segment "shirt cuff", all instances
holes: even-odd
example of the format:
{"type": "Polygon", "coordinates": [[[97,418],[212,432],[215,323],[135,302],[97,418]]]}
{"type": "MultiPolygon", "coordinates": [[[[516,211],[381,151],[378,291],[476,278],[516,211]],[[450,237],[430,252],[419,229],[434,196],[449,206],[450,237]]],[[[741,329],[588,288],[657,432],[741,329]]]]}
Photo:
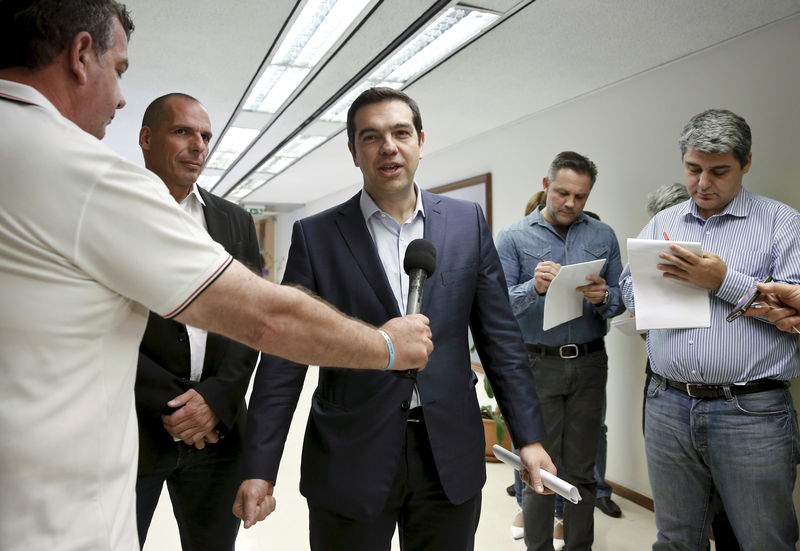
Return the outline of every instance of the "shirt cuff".
{"type": "Polygon", "coordinates": [[[716,292],[716,297],[732,304],[736,304],[742,296],[749,293],[755,284],[756,278],[733,270],[732,271],[729,266],[727,272],[720,287],[716,292]]]}

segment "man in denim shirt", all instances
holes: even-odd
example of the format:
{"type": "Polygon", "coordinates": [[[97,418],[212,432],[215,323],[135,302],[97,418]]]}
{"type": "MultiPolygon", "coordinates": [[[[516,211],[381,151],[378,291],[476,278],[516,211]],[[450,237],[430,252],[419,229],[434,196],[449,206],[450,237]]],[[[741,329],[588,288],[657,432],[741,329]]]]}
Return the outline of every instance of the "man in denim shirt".
{"type": "MultiPolygon", "coordinates": [[[[612,229],[607,225],[584,214],[583,210],[597,176],[597,170],[593,162],[578,153],[567,151],[556,156],[542,184],[547,195],[546,204],[498,234],[497,247],[507,282],[513,312],[517,319],[529,351],[529,361],[537,381],[537,388],[547,431],[544,446],[559,469],[559,475],[579,488],[582,499],[578,504],[564,503],[565,550],[590,550],[593,542],[593,514],[596,486],[593,471],[601,422],[607,373],[607,359],[603,338],[607,331],[607,320],[625,310],[617,280],[622,270],[618,242],[612,229]],[[581,263],[598,259],[607,259],[599,275],[587,277],[587,284],[577,288],[584,294],[583,313],[580,317],[543,331],[543,312],[549,286],[563,265],[581,263]]],[[[529,550],[552,549],[553,513],[553,496],[536,495],[527,486],[522,494],[526,545],[529,550]]]]}

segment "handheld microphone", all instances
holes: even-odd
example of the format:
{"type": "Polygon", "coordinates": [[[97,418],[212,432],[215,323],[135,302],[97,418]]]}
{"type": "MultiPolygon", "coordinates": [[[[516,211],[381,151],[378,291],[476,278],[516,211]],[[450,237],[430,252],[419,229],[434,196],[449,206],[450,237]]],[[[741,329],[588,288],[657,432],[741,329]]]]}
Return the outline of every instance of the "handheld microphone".
{"type": "Polygon", "coordinates": [[[409,276],[409,290],[407,304],[406,314],[420,314],[423,295],[423,287],[426,279],[432,275],[435,269],[436,261],[436,249],[432,242],[425,239],[414,239],[407,247],[404,259],[404,270],[409,276]]]}

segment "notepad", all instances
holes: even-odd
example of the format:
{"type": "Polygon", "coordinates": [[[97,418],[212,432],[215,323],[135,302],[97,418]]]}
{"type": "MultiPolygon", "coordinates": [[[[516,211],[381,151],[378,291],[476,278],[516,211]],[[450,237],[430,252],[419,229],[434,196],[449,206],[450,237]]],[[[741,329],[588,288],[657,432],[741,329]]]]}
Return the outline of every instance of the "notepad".
{"type": "Polygon", "coordinates": [[[667,263],[658,255],[663,252],[674,254],[669,248],[670,245],[678,245],[698,255],[702,255],[702,248],[700,242],[685,242],[629,238],[627,242],[628,258],[633,281],[637,330],[710,327],[710,302],[708,290],[690,283],[664,277],[664,272],[658,269],[657,264],[667,263]]]}

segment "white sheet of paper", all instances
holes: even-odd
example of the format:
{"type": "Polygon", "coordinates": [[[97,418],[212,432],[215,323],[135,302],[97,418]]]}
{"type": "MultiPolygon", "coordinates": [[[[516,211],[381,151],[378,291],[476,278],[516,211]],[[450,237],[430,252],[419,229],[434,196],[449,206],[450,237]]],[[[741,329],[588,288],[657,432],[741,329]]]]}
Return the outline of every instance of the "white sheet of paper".
{"type": "MultiPolygon", "coordinates": [[[[574,505],[582,499],[576,487],[552,474],[540,468],[540,473],[544,486],[573,503],[574,505]]],[[[518,456],[496,444],[492,446],[494,455],[503,462],[518,470],[525,468],[518,456]]]]}
{"type": "Polygon", "coordinates": [[[576,291],[576,287],[590,283],[585,277],[591,274],[598,275],[606,260],[601,259],[587,262],[562,266],[559,272],[552,281],[547,291],[543,319],[543,330],[546,330],[581,316],[583,312],[583,293],[576,291]]]}
{"type": "Polygon", "coordinates": [[[689,283],[663,277],[663,272],[657,268],[657,264],[665,262],[658,255],[662,252],[670,252],[669,245],[676,244],[696,254],[703,254],[700,242],[684,242],[629,238],[627,242],[628,258],[633,281],[636,311],[636,330],[706,327],[710,327],[710,302],[707,290],[689,283]]]}
{"type": "Polygon", "coordinates": [[[611,327],[617,329],[627,336],[637,336],[647,332],[643,330],[639,331],[636,327],[636,318],[627,311],[611,320],[611,327]]]}

